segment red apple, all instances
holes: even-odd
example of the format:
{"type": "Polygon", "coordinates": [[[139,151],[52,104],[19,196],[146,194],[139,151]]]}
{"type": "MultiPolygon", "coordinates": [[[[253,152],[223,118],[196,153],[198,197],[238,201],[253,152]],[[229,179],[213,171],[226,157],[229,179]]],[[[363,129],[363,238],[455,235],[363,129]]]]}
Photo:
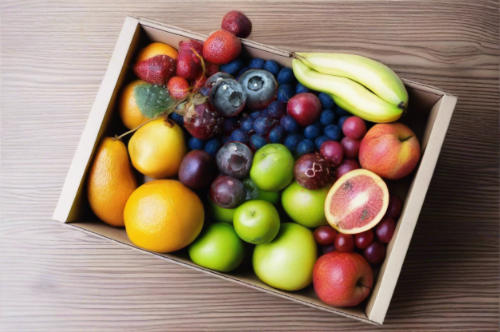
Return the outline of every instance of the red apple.
{"type": "Polygon", "coordinates": [[[367,133],[360,144],[359,159],[362,168],[367,169],[385,178],[393,180],[399,179],[409,174],[414,170],[418,163],[420,158],[420,145],[416,136],[412,130],[405,125],[400,123],[391,123],[387,124],[378,124],[372,127],[367,133]]]}
{"type": "Polygon", "coordinates": [[[313,271],[313,282],[315,291],[321,301],[329,305],[341,307],[348,307],[355,306],[365,300],[373,286],[373,272],[368,262],[360,255],[356,253],[343,253],[338,251],[334,251],[320,257],[315,263],[313,271]]]}
{"type": "Polygon", "coordinates": [[[293,97],[288,101],[287,110],[289,115],[293,117],[298,123],[300,126],[305,127],[312,124],[318,120],[320,116],[322,109],[321,103],[318,97],[311,93],[299,93],[293,97]]]}

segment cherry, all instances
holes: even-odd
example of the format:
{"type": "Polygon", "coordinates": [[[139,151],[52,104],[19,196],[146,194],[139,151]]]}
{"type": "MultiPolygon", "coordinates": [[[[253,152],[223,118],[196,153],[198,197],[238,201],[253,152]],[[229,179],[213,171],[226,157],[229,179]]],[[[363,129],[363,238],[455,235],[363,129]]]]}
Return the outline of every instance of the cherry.
{"type": "Polygon", "coordinates": [[[388,208],[386,214],[386,216],[396,219],[400,217],[402,210],[403,201],[398,197],[394,195],[390,195],[388,208]]]}
{"type": "Polygon", "coordinates": [[[375,241],[370,245],[366,248],[365,248],[363,252],[365,257],[368,262],[373,264],[377,264],[381,263],[385,259],[386,253],[386,248],[384,244],[379,241],[375,241]]]}
{"type": "Polygon", "coordinates": [[[374,238],[374,233],[371,229],[364,232],[355,235],[354,239],[355,245],[358,249],[364,249],[370,245],[373,242],[374,238]]]}
{"type": "Polygon", "coordinates": [[[387,217],[385,217],[377,226],[375,231],[378,239],[382,242],[385,243],[389,243],[394,235],[396,224],[393,218],[387,217]]]}
{"type": "Polygon", "coordinates": [[[352,235],[348,234],[338,233],[335,238],[335,248],[340,252],[353,252],[354,248],[354,241],[352,235]]]}
{"type": "Polygon", "coordinates": [[[336,235],[337,235],[337,231],[335,230],[330,226],[321,226],[316,229],[313,234],[316,242],[320,245],[325,246],[331,245],[334,243],[336,235]]]}

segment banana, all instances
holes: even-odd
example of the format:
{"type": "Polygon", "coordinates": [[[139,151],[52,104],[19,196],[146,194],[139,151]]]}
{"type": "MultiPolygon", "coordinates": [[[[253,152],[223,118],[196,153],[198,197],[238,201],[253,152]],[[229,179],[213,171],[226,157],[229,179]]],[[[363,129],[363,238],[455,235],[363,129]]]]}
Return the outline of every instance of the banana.
{"type": "Polygon", "coordinates": [[[329,94],[339,106],[352,113],[366,120],[379,123],[391,122],[395,121],[401,117],[403,110],[397,106],[389,103],[379,97],[360,84],[348,78],[323,74],[313,70],[295,58],[292,62],[293,72],[298,81],[308,88],[329,94]]]}
{"type": "Polygon", "coordinates": [[[408,94],[403,83],[397,74],[385,65],[377,61],[364,57],[356,55],[336,53],[295,53],[296,57],[307,66],[320,73],[338,76],[348,78],[357,82],[369,89],[379,97],[389,103],[405,110],[408,105],[408,94]]]}

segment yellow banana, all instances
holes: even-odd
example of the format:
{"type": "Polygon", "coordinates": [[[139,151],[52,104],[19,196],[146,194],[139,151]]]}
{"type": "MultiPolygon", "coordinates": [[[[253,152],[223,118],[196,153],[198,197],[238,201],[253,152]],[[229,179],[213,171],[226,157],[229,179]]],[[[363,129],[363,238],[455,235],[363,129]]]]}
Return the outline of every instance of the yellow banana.
{"type": "Polygon", "coordinates": [[[320,73],[344,77],[356,81],[370,90],[383,100],[402,109],[406,109],[408,105],[408,94],[403,83],[397,74],[385,65],[377,61],[364,57],[350,54],[332,53],[295,53],[297,58],[307,66],[320,73]]]}
{"type": "Polygon", "coordinates": [[[399,108],[395,105],[388,103],[374,94],[362,85],[350,79],[337,76],[322,74],[313,70],[295,58],[292,62],[293,73],[299,82],[308,88],[329,94],[339,106],[352,113],[366,120],[379,123],[390,122],[396,121],[402,115],[403,109],[399,108]]]}

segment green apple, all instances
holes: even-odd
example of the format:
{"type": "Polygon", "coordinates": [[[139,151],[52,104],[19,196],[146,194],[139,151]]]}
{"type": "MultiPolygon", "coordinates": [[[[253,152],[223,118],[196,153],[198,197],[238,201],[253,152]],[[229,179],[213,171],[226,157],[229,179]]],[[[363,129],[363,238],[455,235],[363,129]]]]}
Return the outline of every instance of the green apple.
{"type": "Polygon", "coordinates": [[[312,232],[308,229],[300,225],[293,223],[282,223],[278,234],[272,242],[265,244],[260,244],[256,246],[253,254],[253,267],[256,274],[262,281],[270,286],[287,291],[296,291],[307,287],[312,281],[312,274],[314,265],[317,258],[317,247],[312,232]]]}
{"type": "Polygon", "coordinates": [[[213,221],[219,222],[232,223],[233,221],[234,214],[236,209],[235,208],[231,209],[222,208],[213,202],[210,197],[208,198],[209,204],[209,208],[211,217],[215,220],[213,221]]]}
{"type": "Polygon", "coordinates": [[[314,228],[328,224],[324,212],[324,206],[327,194],[328,194],[328,188],[322,188],[315,190],[309,190],[299,185],[297,182],[292,182],[282,193],[282,205],[285,211],[292,220],[308,228],[314,228]]]}
{"type": "Polygon", "coordinates": [[[189,247],[189,255],[192,261],[200,266],[222,272],[228,272],[239,266],[243,260],[245,252],[244,245],[236,233],[232,225],[225,223],[215,223],[208,226],[189,247]]]}
{"type": "Polygon", "coordinates": [[[255,152],[252,165],[250,172],[250,176],[253,182],[261,189],[265,191],[279,191],[286,187],[293,180],[293,170],[295,161],[290,151],[283,144],[267,144],[255,152]]]}
{"type": "Polygon", "coordinates": [[[267,201],[274,205],[278,203],[280,199],[280,192],[272,191],[265,191],[256,186],[250,177],[248,177],[242,181],[245,187],[247,195],[246,196],[246,200],[262,200],[267,201]]]}
{"type": "Polygon", "coordinates": [[[263,200],[253,200],[244,203],[237,208],[234,215],[233,224],[236,232],[241,239],[252,244],[260,244],[267,243],[273,240],[279,231],[280,225],[280,220],[278,212],[272,204],[263,200]]]}

